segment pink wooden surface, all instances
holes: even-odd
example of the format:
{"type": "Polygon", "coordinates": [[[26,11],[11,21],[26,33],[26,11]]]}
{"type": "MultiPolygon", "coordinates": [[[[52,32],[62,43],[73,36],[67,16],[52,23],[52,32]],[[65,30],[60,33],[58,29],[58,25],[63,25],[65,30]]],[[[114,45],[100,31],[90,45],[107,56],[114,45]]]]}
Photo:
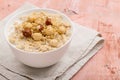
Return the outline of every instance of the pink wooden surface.
{"type": "Polygon", "coordinates": [[[19,7],[25,2],[30,2],[40,7],[44,7],[56,9],[61,11],[68,15],[73,21],[78,23],[79,24],[87,26],[96,30],[102,33],[102,34],[105,39],[105,43],[103,48],[87,63],[72,79],[73,80],[120,80],[120,27],[120,0],[0,0],[0,20],[1,20],[19,7]]]}

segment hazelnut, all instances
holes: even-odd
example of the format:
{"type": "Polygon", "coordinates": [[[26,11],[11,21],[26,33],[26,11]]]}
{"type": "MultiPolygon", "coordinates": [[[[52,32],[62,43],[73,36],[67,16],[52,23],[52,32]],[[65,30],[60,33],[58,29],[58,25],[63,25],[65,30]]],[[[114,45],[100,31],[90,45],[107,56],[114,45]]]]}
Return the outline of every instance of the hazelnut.
{"type": "Polygon", "coordinates": [[[33,33],[32,36],[34,40],[38,41],[42,39],[43,37],[41,33],[33,33]]]}
{"type": "Polygon", "coordinates": [[[36,25],[37,24],[40,24],[41,23],[41,19],[39,18],[35,20],[36,25]]]}
{"type": "Polygon", "coordinates": [[[57,47],[58,43],[59,42],[55,39],[51,39],[53,40],[50,40],[49,45],[53,47],[57,47]]]}
{"type": "Polygon", "coordinates": [[[40,26],[37,26],[37,29],[41,32],[44,28],[42,25],[38,25],[40,26]]]}
{"type": "Polygon", "coordinates": [[[48,17],[45,23],[47,25],[52,25],[50,17],[49,19],[48,17]]]}
{"type": "Polygon", "coordinates": [[[22,32],[22,34],[26,37],[31,37],[32,33],[31,29],[27,28],[25,28],[22,32]]]}
{"type": "Polygon", "coordinates": [[[27,22],[26,22],[24,26],[24,28],[31,28],[33,25],[31,23],[27,22]]]}
{"type": "Polygon", "coordinates": [[[63,34],[66,32],[66,28],[64,26],[60,26],[58,29],[58,33],[63,34]]]}
{"type": "Polygon", "coordinates": [[[44,33],[49,36],[54,34],[54,30],[55,31],[51,26],[48,26],[47,29],[44,30],[44,33]]]}
{"type": "Polygon", "coordinates": [[[34,22],[36,18],[36,16],[34,15],[30,15],[32,16],[28,16],[28,21],[30,22],[34,22]]]}

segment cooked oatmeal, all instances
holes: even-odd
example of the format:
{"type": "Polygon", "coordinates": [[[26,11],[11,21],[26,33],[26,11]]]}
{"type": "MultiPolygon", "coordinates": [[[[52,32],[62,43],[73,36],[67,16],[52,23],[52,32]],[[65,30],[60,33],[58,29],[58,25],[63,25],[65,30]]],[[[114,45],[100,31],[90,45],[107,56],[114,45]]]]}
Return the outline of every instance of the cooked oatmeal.
{"type": "Polygon", "coordinates": [[[52,50],[57,48],[61,46],[70,38],[71,34],[71,27],[70,23],[66,22],[68,21],[63,20],[62,16],[59,16],[61,15],[45,12],[35,12],[33,13],[32,13],[26,16],[20,18],[20,20],[23,22],[19,23],[15,23],[14,25],[15,29],[14,30],[9,36],[9,41],[18,48],[25,51],[38,52],[44,52],[52,50]]]}

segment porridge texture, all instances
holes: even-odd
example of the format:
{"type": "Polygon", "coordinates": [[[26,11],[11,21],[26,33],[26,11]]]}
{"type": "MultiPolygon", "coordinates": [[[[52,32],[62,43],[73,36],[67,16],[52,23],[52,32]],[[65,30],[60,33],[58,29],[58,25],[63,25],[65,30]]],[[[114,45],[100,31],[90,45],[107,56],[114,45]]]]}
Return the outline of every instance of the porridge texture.
{"type": "Polygon", "coordinates": [[[44,52],[52,50],[57,48],[61,46],[70,38],[71,34],[71,27],[70,23],[64,20],[63,20],[62,16],[61,16],[58,14],[50,13],[43,11],[41,12],[36,12],[30,13],[30,14],[26,16],[23,16],[19,19],[23,22],[19,23],[15,23],[14,26],[14,30],[9,36],[9,41],[15,46],[20,49],[25,51],[36,52],[44,52]]]}

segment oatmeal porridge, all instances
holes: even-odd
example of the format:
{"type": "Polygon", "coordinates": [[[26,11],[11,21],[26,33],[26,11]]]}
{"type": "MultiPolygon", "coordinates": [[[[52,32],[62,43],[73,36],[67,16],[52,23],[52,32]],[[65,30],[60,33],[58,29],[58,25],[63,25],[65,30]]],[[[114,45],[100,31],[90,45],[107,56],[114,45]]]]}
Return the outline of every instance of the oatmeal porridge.
{"type": "Polygon", "coordinates": [[[18,48],[25,51],[36,52],[44,52],[48,51],[53,50],[60,47],[61,46],[70,38],[71,34],[71,27],[70,23],[66,21],[58,14],[50,13],[42,11],[43,12],[34,12],[26,16],[20,18],[20,20],[23,22],[19,23],[15,23],[14,26],[15,30],[9,35],[9,41],[18,48]]]}

